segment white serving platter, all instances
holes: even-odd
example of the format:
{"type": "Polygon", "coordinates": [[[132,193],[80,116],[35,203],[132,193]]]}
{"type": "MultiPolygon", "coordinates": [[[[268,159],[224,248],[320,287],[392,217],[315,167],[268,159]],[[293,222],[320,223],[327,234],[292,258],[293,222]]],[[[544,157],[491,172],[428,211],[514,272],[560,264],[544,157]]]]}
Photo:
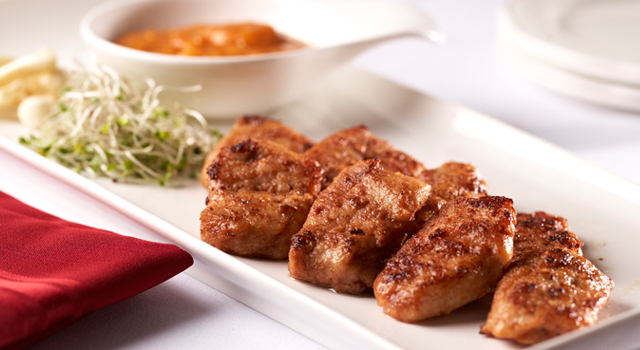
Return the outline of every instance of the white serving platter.
{"type": "MultiPolygon", "coordinates": [[[[609,303],[600,314],[600,319],[593,327],[567,334],[537,345],[531,349],[554,349],[603,348],[609,344],[624,347],[637,341],[636,330],[640,322],[640,261],[637,257],[637,247],[640,243],[640,187],[589,164],[556,147],[484,115],[410,90],[352,67],[347,67],[300,100],[269,114],[316,140],[353,125],[366,124],[373,132],[433,168],[448,160],[468,162],[476,166],[488,183],[491,194],[513,197],[517,211],[525,212],[541,210],[567,217],[573,230],[585,243],[584,254],[617,283],[609,303]]],[[[521,347],[511,342],[489,338],[477,333],[488,312],[490,300],[486,298],[472,303],[448,315],[413,324],[402,323],[385,316],[372,297],[342,295],[288,278],[286,262],[249,259],[227,255],[199,240],[199,213],[203,209],[206,192],[196,181],[182,188],[118,184],[102,179],[90,180],[45,159],[15,142],[22,129],[13,122],[0,122],[0,152],[6,152],[106,204],[157,233],[159,238],[175,243],[190,252],[196,260],[192,275],[235,299],[331,348],[340,349],[516,349],[521,347]]],[[[230,125],[220,125],[224,132],[230,125]]]]}

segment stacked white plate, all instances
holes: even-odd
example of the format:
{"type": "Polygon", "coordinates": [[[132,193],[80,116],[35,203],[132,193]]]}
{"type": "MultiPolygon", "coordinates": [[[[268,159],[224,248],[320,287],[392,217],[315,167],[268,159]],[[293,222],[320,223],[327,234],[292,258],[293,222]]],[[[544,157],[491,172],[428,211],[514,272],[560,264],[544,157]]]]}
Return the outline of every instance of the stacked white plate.
{"type": "Polygon", "coordinates": [[[499,16],[498,37],[499,48],[504,57],[521,69],[530,80],[551,90],[602,105],[636,111],[640,111],[640,0],[507,0],[499,16]]]}

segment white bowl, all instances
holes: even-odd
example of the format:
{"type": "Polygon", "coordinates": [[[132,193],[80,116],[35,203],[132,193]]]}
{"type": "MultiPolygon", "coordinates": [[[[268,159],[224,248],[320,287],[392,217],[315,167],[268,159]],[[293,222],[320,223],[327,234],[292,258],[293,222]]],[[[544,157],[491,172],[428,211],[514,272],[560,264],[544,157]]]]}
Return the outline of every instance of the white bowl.
{"type": "Polygon", "coordinates": [[[211,118],[232,117],[249,113],[260,113],[290,101],[301,95],[338,67],[362,51],[383,41],[403,36],[419,36],[435,42],[441,37],[432,20],[420,10],[401,2],[390,1],[250,0],[117,0],[104,3],[88,12],[81,21],[80,30],[82,37],[95,54],[98,63],[110,66],[123,73],[132,73],[151,77],[160,84],[178,86],[202,85],[204,89],[195,93],[173,93],[173,98],[211,118]],[[224,57],[192,57],[151,53],[116,45],[112,40],[126,32],[151,28],[172,28],[201,23],[220,24],[249,21],[271,25],[277,31],[309,45],[305,49],[259,55],[224,57]]]}

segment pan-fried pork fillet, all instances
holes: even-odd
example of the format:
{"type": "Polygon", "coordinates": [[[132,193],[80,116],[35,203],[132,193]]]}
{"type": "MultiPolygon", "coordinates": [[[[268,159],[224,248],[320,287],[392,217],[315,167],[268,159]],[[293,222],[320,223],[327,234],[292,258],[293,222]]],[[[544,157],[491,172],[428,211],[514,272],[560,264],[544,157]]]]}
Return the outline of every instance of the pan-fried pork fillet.
{"type": "Polygon", "coordinates": [[[398,150],[389,143],[373,135],[366,126],[362,125],[341,131],[329,136],[305,152],[307,156],[318,161],[324,170],[323,188],[327,187],[342,170],[363,160],[378,158],[383,168],[389,171],[401,173],[408,176],[416,177],[425,169],[422,164],[410,156],[398,150]]]}
{"type": "Polygon", "coordinates": [[[418,178],[431,186],[431,194],[429,199],[423,208],[416,214],[418,225],[421,226],[431,217],[448,201],[458,197],[478,197],[487,196],[487,190],[485,181],[481,179],[480,175],[476,168],[469,164],[454,162],[448,162],[435,169],[427,169],[419,174],[418,178]]]}
{"type": "Polygon", "coordinates": [[[518,214],[514,247],[514,257],[509,270],[498,285],[487,321],[481,328],[481,333],[491,335],[498,338],[511,339],[523,344],[534,344],[581,327],[591,325],[596,321],[599,310],[605,305],[614,286],[613,281],[582,256],[581,248],[582,243],[570,230],[565,219],[542,212],[531,214],[518,214]]]}
{"type": "Polygon", "coordinates": [[[412,322],[448,313],[492,291],[502,275],[512,256],[512,247],[516,214],[513,208],[513,200],[503,197],[485,197],[475,198],[459,197],[446,203],[436,215],[417,233],[408,240],[377,277],[374,284],[374,293],[379,304],[387,315],[404,322],[412,322]]]}
{"type": "Polygon", "coordinates": [[[209,165],[213,162],[221,148],[234,145],[249,138],[269,140],[283,145],[288,149],[296,153],[302,153],[315,144],[298,132],[291,128],[275,120],[258,115],[249,115],[238,118],[231,129],[216,145],[207,155],[201,173],[200,178],[201,182],[205,188],[209,186],[209,176],[207,173],[209,165]]]}
{"type": "Polygon", "coordinates": [[[536,212],[532,214],[519,213],[517,216],[516,231],[514,238],[514,255],[510,267],[526,263],[537,256],[541,251],[557,248],[562,249],[566,249],[578,256],[582,256],[582,249],[583,244],[571,230],[569,225],[566,219],[561,217],[543,212],[536,212]]]}
{"type": "Polygon", "coordinates": [[[334,289],[334,291],[357,294],[363,292],[371,287],[376,276],[384,266],[385,262],[400,246],[410,229],[414,227],[412,221],[417,210],[424,205],[429,193],[429,186],[419,180],[383,169],[379,160],[366,160],[358,163],[342,171],[326,189],[322,191],[315,201],[303,227],[292,239],[292,244],[289,256],[289,270],[291,277],[334,289]]]}
{"type": "Polygon", "coordinates": [[[222,148],[209,169],[210,182],[207,206],[201,213],[201,239],[227,253],[245,256],[278,259],[287,258],[292,236],[302,227],[313,201],[320,190],[322,175],[322,171],[316,162],[300,154],[287,150],[284,146],[270,141],[248,139],[230,147],[222,148]]]}

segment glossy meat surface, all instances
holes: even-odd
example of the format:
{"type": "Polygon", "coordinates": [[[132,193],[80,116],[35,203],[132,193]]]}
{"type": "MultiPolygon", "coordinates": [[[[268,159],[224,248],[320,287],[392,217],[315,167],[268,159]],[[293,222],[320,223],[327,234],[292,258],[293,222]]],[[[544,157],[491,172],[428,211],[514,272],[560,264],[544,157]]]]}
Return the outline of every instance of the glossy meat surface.
{"type": "Polygon", "coordinates": [[[201,239],[225,252],[243,256],[277,259],[287,258],[292,236],[302,227],[313,201],[320,190],[322,171],[316,162],[300,154],[287,150],[284,146],[270,141],[249,139],[232,146],[223,148],[209,168],[210,179],[207,206],[201,213],[201,239]]]}
{"type": "Polygon", "coordinates": [[[204,187],[209,187],[209,177],[207,173],[209,167],[223,147],[231,146],[250,138],[254,139],[269,140],[283,145],[288,149],[296,153],[302,153],[315,144],[303,135],[278,121],[258,115],[250,115],[238,118],[231,129],[216,145],[207,155],[200,175],[200,179],[204,187]]]}
{"type": "Polygon", "coordinates": [[[426,169],[419,174],[418,178],[431,186],[431,194],[429,199],[425,205],[417,214],[417,220],[420,227],[431,217],[447,202],[458,197],[470,197],[475,198],[487,195],[487,189],[486,184],[475,167],[469,164],[457,162],[448,162],[435,169],[426,169]]]}
{"type": "Polygon", "coordinates": [[[325,172],[324,175],[323,188],[327,187],[342,170],[363,160],[373,159],[377,158],[384,169],[409,176],[416,177],[424,170],[424,166],[409,155],[398,150],[389,143],[373,135],[366,126],[361,125],[338,132],[326,138],[305,152],[307,156],[318,161],[325,172]]]}
{"type": "Polygon", "coordinates": [[[429,193],[429,186],[414,178],[384,170],[378,160],[370,160],[360,162],[344,170],[334,180],[317,198],[302,229],[293,237],[289,260],[289,271],[291,277],[346,293],[362,293],[371,287],[376,276],[384,266],[385,261],[398,249],[410,230],[414,227],[413,221],[415,212],[424,205],[429,193]]]}
{"type": "Polygon", "coordinates": [[[487,321],[481,328],[481,333],[491,335],[498,338],[511,339],[523,344],[534,344],[564,333],[593,324],[597,319],[598,311],[605,305],[614,286],[613,281],[599,270],[587,259],[582,256],[581,248],[582,244],[570,230],[565,219],[541,212],[530,214],[518,214],[518,220],[514,242],[514,257],[509,270],[498,285],[487,321]]]}
{"type": "Polygon", "coordinates": [[[404,322],[413,322],[440,315],[447,314],[460,307],[491,292],[498,282],[512,257],[512,248],[516,215],[513,206],[512,200],[504,197],[485,197],[475,198],[459,197],[443,205],[441,209],[422,229],[406,242],[375,280],[374,293],[379,304],[387,315],[404,322]]]}
{"type": "Polygon", "coordinates": [[[574,254],[582,256],[582,249],[583,244],[574,233],[570,230],[570,226],[565,218],[543,212],[536,212],[533,214],[519,213],[517,217],[516,232],[514,238],[514,258],[512,259],[511,266],[522,264],[526,264],[533,258],[534,258],[542,251],[556,248],[568,250],[574,254]]]}

